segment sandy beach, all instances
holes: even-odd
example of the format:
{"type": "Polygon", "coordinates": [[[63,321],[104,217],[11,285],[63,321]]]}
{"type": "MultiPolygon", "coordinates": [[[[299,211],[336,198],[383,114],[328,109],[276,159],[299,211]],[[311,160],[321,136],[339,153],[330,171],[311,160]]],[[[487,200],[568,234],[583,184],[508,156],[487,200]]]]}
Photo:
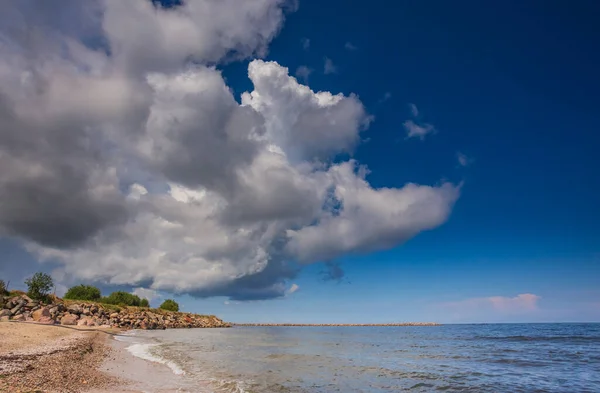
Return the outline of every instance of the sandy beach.
{"type": "Polygon", "coordinates": [[[170,389],[169,382],[174,376],[166,366],[135,357],[126,350],[129,344],[112,339],[121,331],[114,329],[97,329],[42,325],[30,323],[2,322],[0,326],[0,392],[49,392],[132,393],[144,391],[150,386],[163,392],[175,391],[170,389]]]}
{"type": "Polygon", "coordinates": [[[81,329],[23,323],[2,322],[0,326],[0,392],[21,392],[25,391],[48,392],[77,392],[93,390],[111,392],[123,382],[114,376],[98,370],[110,355],[112,351],[107,342],[110,334],[92,329],[81,329]]]}

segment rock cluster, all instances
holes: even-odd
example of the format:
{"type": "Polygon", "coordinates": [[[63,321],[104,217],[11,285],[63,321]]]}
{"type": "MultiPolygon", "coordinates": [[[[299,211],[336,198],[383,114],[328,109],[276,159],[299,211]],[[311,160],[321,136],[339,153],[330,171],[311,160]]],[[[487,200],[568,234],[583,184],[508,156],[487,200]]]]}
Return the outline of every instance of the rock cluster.
{"type": "Polygon", "coordinates": [[[49,304],[44,304],[24,295],[12,297],[0,297],[0,321],[29,321],[47,324],[53,324],[86,326],[113,327],[127,329],[157,329],[180,328],[205,328],[230,327],[231,325],[214,316],[208,316],[159,310],[155,310],[133,307],[125,307],[121,308],[106,306],[100,304],[80,302],[66,302],[59,301],[49,304]]]}

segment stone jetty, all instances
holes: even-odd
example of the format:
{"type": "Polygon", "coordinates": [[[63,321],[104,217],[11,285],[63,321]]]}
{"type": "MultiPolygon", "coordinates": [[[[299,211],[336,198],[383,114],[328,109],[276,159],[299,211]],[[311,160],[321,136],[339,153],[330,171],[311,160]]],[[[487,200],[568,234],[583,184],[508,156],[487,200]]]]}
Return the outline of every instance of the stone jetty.
{"type": "Polygon", "coordinates": [[[362,324],[358,323],[354,324],[313,324],[291,323],[234,323],[233,326],[261,326],[268,327],[272,326],[293,327],[330,327],[353,326],[359,327],[376,326],[387,327],[410,326],[442,326],[438,323],[428,322],[407,322],[405,323],[397,323],[375,324],[362,324]]]}

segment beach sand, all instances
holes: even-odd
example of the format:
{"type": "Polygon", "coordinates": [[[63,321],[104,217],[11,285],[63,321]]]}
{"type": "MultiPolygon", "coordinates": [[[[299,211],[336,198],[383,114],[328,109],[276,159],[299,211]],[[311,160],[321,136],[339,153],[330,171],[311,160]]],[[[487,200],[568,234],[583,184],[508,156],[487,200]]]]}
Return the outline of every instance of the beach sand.
{"type": "Polygon", "coordinates": [[[0,327],[0,392],[14,393],[21,392],[76,392],[99,393],[138,393],[146,391],[175,392],[180,391],[172,386],[173,380],[177,378],[167,366],[141,359],[132,355],[126,348],[131,344],[114,340],[112,336],[123,332],[112,329],[66,327],[58,325],[43,325],[28,323],[1,322],[0,327]]]}
{"type": "Polygon", "coordinates": [[[86,331],[82,329],[24,323],[2,322],[0,326],[0,392],[79,392],[102,388],[106,391],[116,391],[110,387],[120,386],[121,382],[116,377],[98,370],[112,350],[105,342],[109,336],[106,332],[94,331],[86,331]]]}

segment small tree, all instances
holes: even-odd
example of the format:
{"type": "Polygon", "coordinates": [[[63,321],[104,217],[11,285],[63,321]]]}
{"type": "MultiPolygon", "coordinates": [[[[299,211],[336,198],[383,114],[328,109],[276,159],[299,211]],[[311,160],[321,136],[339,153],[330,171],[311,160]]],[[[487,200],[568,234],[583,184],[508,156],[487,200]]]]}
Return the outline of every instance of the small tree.
{"type": "Polygon", "coordinates": [[[148,299],[142,298],[140,302],[140,307],[149,307],[149,303],[148,299]]]}
{"type": "Polygon", "coordinates": [[[160,306],[159,308],[164,310],[177,312],[179,311],[179,307],[178,303],[171,299],[166,299],[160,306]]]}
{"type": "Polygon", "coordinates": [[[37,272],[29,279],[25,280],[25,284],[28,286],[28,290],[27,294],[30,298],[38,300],[46,300],[48,295],[53,287],[54,286],[52,277],[45,273],[37,272]]]}
{"type": "Polygon", "coordinates": [[[0,280],[0,295],[4,295],[8,293],[7,289],[7,285],[4,280],[0,280]]]}
{"type": "Polygon", "coordinates": [[[78,300],[93,301],[98,301],[101,297],[101,291],[97,287],[86,285],[79,285],[70,288],[63,297],[66,299],[78,300]]]}
{"type": "Polygon", "coordinates": [[[122,291],[117,291],[112,293],[107,297],[101,298],[100,302],[108,304],[130,306],[140,306],[141,300],[138,296],[122,291]]]}

